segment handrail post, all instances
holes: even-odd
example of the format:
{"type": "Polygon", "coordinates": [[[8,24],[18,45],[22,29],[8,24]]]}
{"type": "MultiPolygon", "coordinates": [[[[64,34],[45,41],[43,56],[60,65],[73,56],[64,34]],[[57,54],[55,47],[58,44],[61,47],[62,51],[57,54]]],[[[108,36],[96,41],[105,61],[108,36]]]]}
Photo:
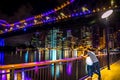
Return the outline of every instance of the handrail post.
{"type": "Polygon", "coordinates": [[[54,63],[54,80],[58,80],[56,78],[56,63],[54,63]]]}
{"type": "Polygon", "coordinates": [[[10,80],[14,80],[14,68],[13,68],[11,69],[10,70],[10,80]]]}
{"type": "Polygon", "coordinates": [[[78,80],[78,60],[76,60],[76,80],[78,80]]]}

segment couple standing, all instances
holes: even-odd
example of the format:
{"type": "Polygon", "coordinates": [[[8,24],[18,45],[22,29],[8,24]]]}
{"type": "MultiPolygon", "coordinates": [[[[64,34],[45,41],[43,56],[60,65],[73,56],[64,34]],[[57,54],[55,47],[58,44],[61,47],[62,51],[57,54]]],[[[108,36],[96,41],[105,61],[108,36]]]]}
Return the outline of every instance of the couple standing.
{"type": "Polygon", "coordinates": [[[91,79],[92,80],[93,73],[96,73],[98,76],[98,80],[101,80],[100,68],[99,61],[94,52],[93,49],[88,48],[85,53],[86,60],[87,68],[87,72],[90,80],[91,79]]]}

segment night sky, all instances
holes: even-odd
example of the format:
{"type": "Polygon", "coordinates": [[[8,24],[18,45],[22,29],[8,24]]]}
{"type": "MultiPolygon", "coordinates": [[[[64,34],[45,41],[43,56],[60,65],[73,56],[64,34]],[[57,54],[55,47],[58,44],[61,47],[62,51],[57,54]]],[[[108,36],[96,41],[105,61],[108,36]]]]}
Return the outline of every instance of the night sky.
{"type": "Polygon", "coordinates": [[[48,10],[52,9],[58,5],[58,0],[2,0],[0,3],[0,13],[1,13],[8,16],[8,17],[13,16],[14,16],[14,14],[18,12],[18,10],[22,7],[20,6],[25,6],[31,10],[32,10],[32,14],[36,14],[47,11],[48,10]]]}
{"type": "MultiPolygon", "coordinates": [[[[68,0],[1,0],[0,5],[0,19],[6,19],[12,17],[16,17],[16,15],[18,16],[22,14],[23,14],[21,17],[21,19],[26,18],[23,16],[30,17],[29,14],[30,12],[30,15],[35,15],[45,12],[54,8],[58,6],[59,5],[60,5],[64,2],[68,0]],[[26,16],[27,15],[29,16],[26,16]]],[[[75,7],[76,9],[76,6],[83,6],[84,4],[88,4],[87,5],[90,9],[92,8],[99,7],[105,5],[109,5],[107,4],[111,2],[107,0],[75,0],[74,8],[75,7]]],[[[120,2],[119,0],[115,0],[117,2],[115,3],[119,3],[120,2]]],[[[18,19],[17,17],[16,20],[18,19]]]]}

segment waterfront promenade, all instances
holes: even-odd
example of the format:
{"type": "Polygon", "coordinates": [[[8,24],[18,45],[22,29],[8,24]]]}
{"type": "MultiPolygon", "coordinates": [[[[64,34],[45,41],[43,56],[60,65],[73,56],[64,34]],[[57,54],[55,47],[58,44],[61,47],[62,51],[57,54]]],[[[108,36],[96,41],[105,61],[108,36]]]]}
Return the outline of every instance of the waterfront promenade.
{"type": "MultiPolygon", "coordinates": [[[[102,69],[101,72],[102,80],[120,80],[120,60],[116,62],[112,64],[111,63],[110,69],[109,71],[107,68],[102,69]]],[[[97,80],[97,75],[95,73],[92,79],[93,80],[97,80]]],[[[85,80],[87,80],[86,78],[85,80]]]]}

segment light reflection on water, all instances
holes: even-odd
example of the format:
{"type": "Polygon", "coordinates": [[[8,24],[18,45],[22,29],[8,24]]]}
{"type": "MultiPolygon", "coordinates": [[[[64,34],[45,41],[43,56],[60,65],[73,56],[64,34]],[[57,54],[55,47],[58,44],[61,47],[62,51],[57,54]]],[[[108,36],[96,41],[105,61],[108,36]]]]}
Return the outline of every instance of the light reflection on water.
{"type": "Polygon", "coordinates": [[[25,61],[27,64],[29,56],[28,55],[28,50],[25,54],[25,61]]]}
{"type": "Polygon", "coordinates": [[[63,55],[61,50],[52,49],[50,50],[45,50],[47,51],[39,50],[28,50],[24,51],[26,50],[22,50],[7,52],[0,52],[0,65],[13,64],[25,63],[34,62],[38,62],[48,60],[55,60],[64,58],[68,58],[73,57],[77,55],[77,53],[72,53],[72,52],[68,50],[62,51],[64,52],[63,55]]]}
{"type": "Polygon", "coordinates": [[[0,78],[0,80],[10,80],[10,74],[6,74],[4,73],[9,73],[10,70],[0,70],[0,75],[3,74],[0,78]]]}
{"type": "Polygon", "coordinates": [[[71,63],[67,63],[66,70],[68,75],[71,75],[72,73],[72,64],[71,63]]]}
{"type": "Polygon", "coordinates": [[[25,80],[25,73],[26,72],[22,71],[22,80],[25,80]]]}
{"type": "MultiPolygon", "coordinates": [[[[2,75],[2,80],[6,80],[7,78],[6,74],[2,75]]],[[[6,71],[4,70],[2,70],[2,73],[6,73],[6,71]]]]}
{"type": "Polygon", "coordinates": [[[3,65],[4,63],[4,52],[0,52],[0,64],[3,65]]]}
{"type": "Polygon", "coordinates": [[[56,51],[57,50],[53,49],[51,50],[50,51],[51,56],[50,54],[51,61],[52,60],[56,60],[56,51]]]}
{"type": "Polygon", "coordinates": [[[56,70],[55,69],[54,67],[55,65],[53,65],[51,66],[51,73],[53,78],[54,77],[54,74],[56,73],[56,77],[59,77],[61,72],[62,73],[63,72],[63,66],[62,65],[56,65],[56,70]],[[55,71],[56,71],[56,72],[55,71]],[[55,72],[55,73],[54,72],[55,72]]]}
{"type": "Polygon", "coordinates": [[[38,52],[34,51],[34,62],[38,61],[36,59],[36,57],[37,53],[38,52]]]}
{"type": "Polygon", "coordinates": [[[39,50],[39,61],[41,61],[41,52],[39,50]]]}

